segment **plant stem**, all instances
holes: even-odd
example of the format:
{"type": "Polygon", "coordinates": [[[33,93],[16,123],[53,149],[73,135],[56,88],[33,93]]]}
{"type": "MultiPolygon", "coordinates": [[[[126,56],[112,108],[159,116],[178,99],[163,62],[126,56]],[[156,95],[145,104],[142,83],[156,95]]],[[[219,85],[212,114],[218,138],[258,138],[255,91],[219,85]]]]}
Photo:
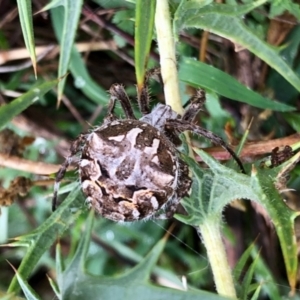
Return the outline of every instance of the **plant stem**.
{"type": "MultiPolygon", "coordinates": [[[[168,3],[168,0],[157,0],[155,16],[155,24],[157,35],[157,39],[160,57],[160,63],[161,71],[164,87],[164,92],[166,104],[171,106],[173,110],[182,115],[183,111],[179,90],[177,67],[176,61],[175,44],[171,24],[171,20],[168,3]]],[[[208,256],[212,269],[218,293],[232,298],[236,298],[236,295],[230,268],[227,259],[225,250],[222,241],[220,231],[220,224],[215,222],[208,222],[199,228],[202,235],[203,241],[207,250],[208,256]]],[[[190,150],[191,157],[192,155],[193,157],[191,149],[190,150]]]]}
{"type": "Polygon", "coordinates": [[[156,6],[155,19],[155,24],[157,35],[157,39],[160,57],[160,61],[161,73],[163,81],[164,88],[164,92],[166,104],[171,106],[174,111],[180,114],[183,112],[179,90],[175,46],[171,24],[171,20],[168,3],[168,0],[157,0],[156,6]]]}
{"type": "Polygon", "coordinates": [[[199,230],[201,234],[203,242],[206,248],[208,257],[212,270],[217,291],[220,295],[232,298],[236,298],[236,294],[232,276],[230,267],[228,263],[227,257],[224,245],[222,241],[220,223],[214,219],[206,219],[200,227],[199,225],[199,230]]]}
{"type": "MultiPolygon", "coordinates": [[[[180,94],[179,89],[179,82],[178,77],[175,48],[175,41],[173,35],[171,18],[168,4],[168,0],[157,0],[156,6],[155,17],[155,25],[157,36],[157,40],[160,58],[160,62],[161,74],[163,82],[164,90],[165,101],[167,105],[171,106],[173,110],[179,114],[183,114],[184,110],[182,106],[180,94]]],[[[193,152],[191,147],[189,146],[189,156],[194,158],[193,152]]],[[[184,133],[188,143],[190,146],[190,139],[188,133],[184,133]]]]}

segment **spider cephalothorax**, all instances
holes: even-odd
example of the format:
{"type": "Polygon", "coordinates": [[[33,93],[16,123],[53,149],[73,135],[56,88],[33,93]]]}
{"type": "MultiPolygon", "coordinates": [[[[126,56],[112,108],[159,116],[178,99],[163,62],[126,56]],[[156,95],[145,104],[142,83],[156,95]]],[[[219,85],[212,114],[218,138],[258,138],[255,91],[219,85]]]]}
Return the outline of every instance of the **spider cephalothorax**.
{"type": "Polygon", "coordinates": [[[235,154],[220,137],[196,125],[191,123],[193,119],[202,106],[205,98],[203,91],[199,91],[191,100],[190,106],[182,116],[173,111],[170,106],[159,104],[150,112],[148,94],[146,88],[142,91],[139,103],[140,109],[143,115],[138,121],[135,117],[129,100],[122,86],[115,83],[109,91],[111,96],[108,111],[108,115],[101,126],[95,128],[89,133],[80,135],[72,144],[70,157],[68,157],[57,174],[54,195],[54,208],[59,184],[65,173],[67,168],[74,158],[79,156],[78,169],[83,192],[87,197],[86,202],[102,216],[115,221],[131,221],[158,216],[158,212],[164,207],[166,212],[165,217],[171,217],[175,211],[180,199],[188,195],[191,184],[188,167],[180,157],[177,148],[179,139],[178,133],[188,130],[205,137],[225,148],[234,158],[243,169],[242,164],[235,154]],[[116,100],[119,100],[127,119],[117,119],[113,113],[116,100]]]}

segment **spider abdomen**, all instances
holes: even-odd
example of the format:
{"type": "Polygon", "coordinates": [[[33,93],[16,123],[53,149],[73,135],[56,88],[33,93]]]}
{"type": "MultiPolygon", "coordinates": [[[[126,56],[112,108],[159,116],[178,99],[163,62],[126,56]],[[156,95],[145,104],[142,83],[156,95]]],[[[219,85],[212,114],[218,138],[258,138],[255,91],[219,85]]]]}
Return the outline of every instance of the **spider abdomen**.
{"type": "Polygon", "coordinates": [[[79,168],[83,191],[86,195],[88,203],[102,215],[113,220],[132,221],[151,216],[166,204],[175,194],[179,176],[179,161],[175,147],[169,141],[160,131],[151,125],[137,120],[116,120],[98,127],[86,136],[86,141],[82,151],[82,157],[79,168]]]}

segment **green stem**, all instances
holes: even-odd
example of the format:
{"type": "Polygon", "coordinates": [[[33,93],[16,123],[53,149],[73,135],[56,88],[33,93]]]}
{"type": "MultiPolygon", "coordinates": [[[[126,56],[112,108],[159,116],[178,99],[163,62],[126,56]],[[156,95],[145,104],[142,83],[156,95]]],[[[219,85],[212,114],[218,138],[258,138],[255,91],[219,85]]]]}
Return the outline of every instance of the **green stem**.
{"type": "MultiPolygon", "coordinates": [[[[160,63],[161,71],[164,87],[164,92],[166,104],[171,106],[173,110],[180,114],[183,112],[179,90],[175,45],[171,24],[171,20],[168,3],[168,0],[157,0],[155,16],[155,24],[157,35],[157,39],[160,57],[160,63]]],[[[236,298],[236,295],[230,269],[221,237],[219,223],[214,222],[210,223],[209,222],[200,227],[201,234],[208,253],[208,257],[212,268],[218,293],[225,296],[236,298]]],[[[193,156],[191,151],[190,155],[193,156]]]]}
{"type": "Polygon", "coordinates": [[[222,241],[220,223],[213,219],[206,219],[205,221],[199,228],[203,241],[207,251],[208,259],[210,263],[212,270],[217,291],[220,295],[232,298],[236,298],[236,294],[233,280],[224,245],[222,241]]]}
{"type": "Polygon", "coordinates": [[[171,106],[173,110],[180,114],[183,112],[179,90],[178,78],[176,58],[175,47],[175,43],[172,30],[171,24],[171,20],[168,3],[168,0],[157,0],[156,6],[155,19],[155,24],[157,36],[157,39],[160,57],[160,61],[161,73],[163,81],[164,88],[164,92],[166,104],[171,106]]]}
{"type": "MultiPolygon", "coordinates": [[[[184,110],[182,106],[179,88],[178,72],[177,69],[175,46],[175,42],[172,30],[170,13],[169,11],[168,0],[157,0],[156,6],[155,17],[155,25],[157,36],[157,40],[160,57],[160,65],[162,78],[164,87],[164,91],[165,101],[167,105],[171,106],[173,110],[179,114],[183,114],[184,110]]],[[[194,157],[193,152],[191,147],[189,147],[189,153],[190,157],[194,157]]],[[[186,138],[189,145],[190,145],[190,139],[187,133],[185,133],[186,138]]]]}

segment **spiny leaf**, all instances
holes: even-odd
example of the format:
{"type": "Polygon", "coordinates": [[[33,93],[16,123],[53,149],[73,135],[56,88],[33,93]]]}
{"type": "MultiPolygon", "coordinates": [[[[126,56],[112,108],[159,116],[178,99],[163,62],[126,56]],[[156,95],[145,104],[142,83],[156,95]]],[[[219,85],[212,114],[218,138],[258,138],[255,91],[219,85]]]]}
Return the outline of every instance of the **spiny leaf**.
{"type": "MultiPolygon", "coordinates": [[[[81,207],[78,198],[81,200],[78,196],[80,187],[78,185],[68,196],[58,208],[44,223],[30,234],[15,238],[16,241],[8,246],[27,246],[28,248],[25,257],[23,257],[21,264],[18,269],[19,274],[26,280],[34,269],[36,264],[44,253],[54,242],[58,238],[62,235],[62,234],[77,217],[82,212],[79,208],[75,214],[70,207],[72,203],[76,207],[81,207]]],[[[8,292],[17,292],[19,289],[16,278],[14,278],[11,283],[8,292]]]]}
{"type": "Polygon", "coordinates": [[[38,295],[32,288],[28,283],[19,273],[13,266],[13,265],[10,264],[14,270],[18,281],[27,300],[39,300],[41,299],[38,295]]]}
{"type": "Polygon", "coordinates": [[[208,2],[194,0],[190,1],[182,1],[181,5],[176,12],[175,17],[175,30],[183,26],[182,21],[183,13],[185,16],[198,14],[199,12],[204,13],[219,12],[225,15],[235,17],[242,16],[250,12],[257,7],[267,2],[269,0],[261,0],[253,1],[250,3],[238,5],[224,4],[221,6],[217,6],[211,1],[206,1],[208,2]]]}
{"type": "MultiPolygon", "coordinates": [[[[183,4],[179,6],[174,19],[174,29],[175,35],[178,35],[179,30],[182,28],[200,28],[228,39],[244,47],[252,52],[264,61],[270,66],[276,70],[300,92],[300,79],[293,71],[283,58],[280,57],[277,50],[276,50],[258,37],[252,30],[243,23],[243,16],[235,16],[234,12],[236,5],[232,5],[212,3],[203,7],[200,2],[198,7],[198,1],[183,1],[183,4]],[[230,6],[231,8],[233,13],[230,13],[230,6]]],[[[265,2],[263,1],[256,1],[252,3],[253,8],[265,2]]]]}
{"type": "Polygon", "coordinates": [[[208,220],[213,220],[220,221],[223,208],[233,200],[238,199],[246,199],[255,201],[265,208],[274,226],[279,238],[283,254],[290,285],[293,291],[295,289],[297,266],[297,248],[294,227],[294,219],[299,214],[286,206],[282,198],[274,185],[274,181],[276,169],[256,169],[254,166],[250,176],[238,173],[222,165],[215,160],[203,151],[196,150],[197,153],[209,167],[208,171],[201,169],[195,161],[187,157],[183,157],[194,173],[191,198],[186,198],[181,202],[189,216],[176,215],[176,218],[185,223],[195,226],[199,226],[208,220]]]}
{"type": "Polygon", "coordinates": [[[223,298],[216,295],[200,291],[182,291],[153,286],[148,282],[151,272],[165,245],[165,238],[156,244],[149,254],[135,267],[128,272],[122,275],[113,277],[95,276],[90,275],[85,272],[84,265],[88,248],[92,226],[92,216],[90,216],[87,222],[86,231],[81,240],[74,257],[71,263],[63,273],[58,273],[59,286],[62,298],[75,300],[84,298],[92,300],[100,299],[120,299],[124,300],[137,299],[149,300],[162,299],[172,299],[177,300],[185,299],[190,300],[199,299],[218,300],[223,298]]]}
{"type": "Polygon", "coordinates": [[[300,5],[297,3],[293,3],[293,1],[289,0],[278,0],[276,1],[270,1],[270,7],[269,18],[271,19],[283,14],[287,11],[292,14],[299,20],[300,20],[300,5]]]}

